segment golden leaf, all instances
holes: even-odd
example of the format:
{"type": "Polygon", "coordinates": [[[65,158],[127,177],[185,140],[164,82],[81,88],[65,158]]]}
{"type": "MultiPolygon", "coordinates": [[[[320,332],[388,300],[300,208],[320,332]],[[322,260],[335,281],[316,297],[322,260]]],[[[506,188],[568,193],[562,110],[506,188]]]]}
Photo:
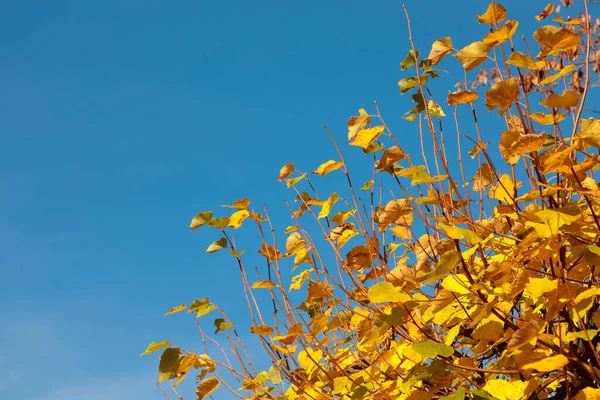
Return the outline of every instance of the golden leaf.
{"type": "Polygon", "coordinates": [[[514,20],[507,20],[501,28],[493,32],[488,33],[483,39],[482,42],[485,45],[493,47],[498,45],[510,39],[515,34],[518,27],[518,21],[514,20]]]}
{"type": "Polygon", "coordinates": [[[289,163],[285,165],[280,169],[279,178],[278,182],[279,181],[280,182],[287,178],[293,172],[295,168],[293,163],[289,163]]]}
{"type": "Polygon", "coordinates": [[[334,160],[330,160],[318,166],[317,170],[313,171],[313,174],[317,174],[322,176],[327,174],[340,168],[345,164],[334,160]]]}
{"type": "Polygon", "coordinates": [[[250,214],[247,210],[243,209],[236,212],[231,215],[230,220],[228,226],[234,228],[232,229],[236,229],[240,227],[243,222],[250,214]]]}
{"type": "Polygon", "coordinates": [[[581,39],[579,35],[571,30],[550,25],[547,25],[536,30],[533,35],[535,39],[539,43],[541,50],[537,58],[544,58],[549,55],[556,55],[562,51],[576,50],[578,47],[581,39]]]}
{"type": "Polygon", "coordinates": [[[196,399],[201,400],[207,397],[211,393],[218,388],[222,384],[214,377],[210,377],[200,382],[196,390],[196,399]]]}
{"type": "Polygon", "coordinates": [[[560,16],[556,16],[553,20],[557,22],[569,25],[578,25],[582,23],[582,22],[581,18],[576,18],[568,17],[566,21],[561,17],[560,16]]]}
{"type": "Polygon", "coordinates": [[[251,333],[263,336],[268,336],[272,334],[274,329],[269,326],[265,325],[259,325],[257,326],[253,326],[249,329],[251,333]]]}
{"type": "Polygon", "coordinates": [[[230,208],[234,208],[240,210],[247,210],[250,203],[250,199],[246,198],[242,199],[237,200],[231,205],[223,205],[223,207],[230,208]]]}
{"type": "Polygon", "coordinates": [[[267,243],[263,243],[260,250],[258,252],[265,257],[270,260],[280,260],[282,257],[282,253],[274,247],[266,244],[267,243]]]}
{"type": "Polygon", "coordinates": [[[310,281],[308,285],[308,292],[307,297],[309,300],[321,298],[328,298],[333,296],[333,294],[331,286],[323,282],[314,282],[310,281]]]}
{"type": "Polygon", "coordinates": [[[476,92],[469,90],[462,90],[453,92],[448,95],[447,100],[448,105],[452,106],[453,105],[471,103],[477,100],[479,96],[476,92]]]}
{"type": "Polygon", "coordinates": [[[510,56],[506,63],[515,67],[528,69],[535,70],[543,68],[545,65],[545,61],[540,61],[536,62],[528,56],[520,52],[513,52],[510,56]]]}
{"type": "Polygon", "coordinates": [[[472,189],[477,192],[482,191],[494,182],[493,171],[488,163],[483,163],[476,173],[472,180],[473,180],[473,185],[472,189]]]}
{"type": "Polygon", "coordinates": [[[385,207],[383,208],[379,217],[379,233],[383,233],[387,227],[391,224],[408,227],[412,225],[414,218],[412,209],[411,209],[409,201],[405,199],[396,199],[398,200],[393,200],[387,203],[385,207]]]}
{"type": "Polygon", "coordinates": [[[514,204],[513,195],[514,197],[516,187],[519,187],[512,180],[508,174],[504,174],[500,177],[500,181],[489,191],[489,197],[504,202],[508,204],[514,204]]]}
{"type": "Polygon", "coordinates": [[[382,134],[384,130],[384,126],[375,126],[377,127],[363,129],[357,132],[350,143],[350,145],[359,146],[365,149],[382,134]]]}
{"type": "Polygon", "coordinates": [[[393,146],[388,149],[384,151],[382,157],[377,166],[378,170],[382,170],[393,165],[395,163],[405,158],[405,153],[397,146],[393,146]]]}
{"type": "Polygon", "coordinates": [[[483,15],[477,17],[478,23],[496,24],[505,20],[507,14],[505,8],[499,4],[495,3],[490,3],[486,11],[483,15]]]}
{"type": "Polygon", "coordinates": [[[553,125],[558,123],[566,118],[565,114],[559,113],[551,114],[553,113],[546,114],[539,112],[529,115],[531,119],[537,122],[542,125],[553,125]]]}
{"type": "Polygon", "coordinates": [[[348,141],[350,142],[354,137],[359,130],[363,129],[366,125],[370,123],[370,118],[366,111],[362,108],[357,111],[359,111],[359,116],[353,116],[349,118],[348,125],[348,141]]]}
{"type": "Polygon", "coordinates": [[[517,142],[521,135],[519,131],[511,129],[502,133],[499,143],[500,154],[509,165],[516,165],[520,159],[520,155],[517,155],[512,152],[512,148],[513,144],[517,142]]]}
{"type": "Polygon", "coordinates": [[[514,77],[509,79],[495,83],[486,94],[485,105],[489,112],[490,111],[497,107],[499,115],[504,113],[518,97],[520,93],[518,82],[514,77]]]}
{"type": "Polygon", "coordinates": [[[507,350],[512,351],[517,349],[525,345],[535,338],[536,338],[538,333],[541,328],[540,323],[534,320],[531,320],[524,326],[518,329],[513,335],[509,341],[507,345],[507,350]]]}
{"type": "Polygon", "coordinates": [[[550,372],[562,368],[568,364],[569,360],[565,355],[560,354],[554,356],[548,357],[541,360],[529,363],[523,366],[522,369],[534,369],[540,372],[550,372]]]}
{"type": "Polygon", "coordinates": [[[350,270],[361,270],[366,268],[370,266],[373,262],[374,256],[365,245],[361,246],[357,246],[353,248],[347,253],[346,258],[346,264],[350,270]]]}
{"type": "Polygon", "coordinates": [[[388,282],[380,282],[368,289],[368,297],[370,302],[374,304],[392,302],[402,303],[410,301],[410,296],[404,293],[398,288],[395,287],[392,283],[388,282]]]}
{"type": "Polygon", "coordinates": [[[452,41],[450,37],[445,37],[435,41],[432,45],[432,47],[428,58],[433,65],[438,65],[442,58],[446,55],[451,53],[452,49],[452,41]]]}
{"type": "Polygon", "coordinates": [[[554,3],[549,3],[540,14],[535,17],[538,21],[541,21],[548,17],[548,16],[554,12],[554,3]]]}
{"type": "Polygon", "coordinates": [[[327,200],[322,206],[319,214],[318,217],[320,219],[328,217],[329,214],[334,204],[338,201],[339,197],[335,191],[327,200]]]}
{"type": "Polygon", "coordinates": [[[580,123],[580,131],[577,136],[582,139],[584,143],[600,148],[600,119],[595,119],[590,117],[589,119],[582,119],[580,123]]]}
{"type": "Polygon", "coordinates": [[[187,307],[186,304],[181,304],[181,305],[171,308],[168,312],[164,314],[164,316],[176,313],[184,310],[188,308],[187,307]]]}
{"type": "Polygon", "coordinates": [[[556,74],[548,77],[544,79],[540,82],[539,83],[540,86],[553,82],[563,76],[572,71],[576,69],[575,65],[571,64],[563,68],[556,74]]]}
{"type": "Polygon", "coordinates": [[[487,59],[487,55],[489,51],[489,47],[481,42],[474,42],[460,50],[454,55],[462,64],[466,71],[472,70],[483,63],[487,59]]]}
{"type": "Polygon", "coordinates": [[[276,285],[273,281],[267,280],[265,281],[261,281],[253,283],[252,287],[253,289],[264,288],[268,289],[277,287],[277,283],[276,285]]]}
{"type": "Polygon", "coordinates": [[[486,382],[482,389],[494,397],[500,400],[520,400],[528,397],[523,395],[530,381],[522,381],[518,380],[509,382],[501,379],[494,379],[486,382]]]}
{"type": "Polygon", "coordinates": [[[564,91],[562,95],[554,93],[549,96],[547,100],[543,100],[538,103],[541,105],[550,108],[568,108],[576,106],[578,103],[581,95],[573,91],[564,91]]]}

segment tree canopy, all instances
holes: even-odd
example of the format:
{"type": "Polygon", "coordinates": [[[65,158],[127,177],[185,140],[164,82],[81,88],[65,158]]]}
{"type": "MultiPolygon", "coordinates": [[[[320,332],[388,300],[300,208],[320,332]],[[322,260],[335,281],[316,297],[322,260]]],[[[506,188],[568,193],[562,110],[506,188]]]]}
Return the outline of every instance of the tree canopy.
{"type": "Polygon", "coordinates": [[[577,12],[569,0],[559,5],[549,4],[536,16],[538,27],[532,34],[519,32],[519,22],[497,1],[485,6],[471,23],[488,24],[489,33],[471,43],[454,44],[450,36],[434,41],[428,54],[415,48],[407,12],[408,53],[401,63],[400,94],[410,97],[413,107],[404,114],[422,148],[422,154],[408,154],[376,105],[359,109],[347,122],[347,143],[373,160],[372,179],[357,185],[335,137],[325,128],[335,148],[331,158],[305,172],[290,163],[280,168],[279,179],[293,194],[294,203],[288,204],[294,224],[283,228],[263,210],[253,210],[249,198],[235,200],[223,214],[205,210],[193,217],[190,229],[214,229],[216,241],[208,245],[206,252],[228,251],[240,272],[252,325],[249,332],[257,336],[272,364],[262,371],[251,362],[252,355],[224,310],[205,298],[175,307],[166,313],[193,312],[205,349],[184,349],[168,341],[152,342],[143,355],[160,350],[159,383],[169,382],[173,389],[193,370],[197,376],[196,399],[205,399],[221,385],[239,398],[292,400],[359,399],[595,399],[600,398],[600,267],[600,189],[594,175],[600,167],[600,121],[588,104],[591,90],[598,85],[598,21],[591,17],[592,1],[581,0],[577,12]],[[264,269],[246,265],[242,245],[234,240],[237,229],[254,229],[262,244],[256,251],[264,257],[264,269]],[[440,68],[458,59],[466,74],[445,85],[450,77],[440,68]],[[494,113],[495,125],[483,128],[479,122],[479,113],[494,113]],[[339,187],[320,186],[314,181],[333,173],[339,187]],[[286,243],[276,241],[283,230],[286,243]],[[218,350],[209,354],[207,342],[218,350]]]}

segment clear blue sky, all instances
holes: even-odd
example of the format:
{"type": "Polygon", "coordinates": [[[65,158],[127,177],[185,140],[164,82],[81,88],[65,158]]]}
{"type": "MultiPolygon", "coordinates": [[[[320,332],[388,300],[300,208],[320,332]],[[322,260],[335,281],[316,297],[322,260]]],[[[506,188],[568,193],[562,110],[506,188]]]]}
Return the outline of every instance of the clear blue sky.
{"type": "MultiPolygon", "coordinates": [[[[155,387],[157,360],[138,355],[150,341],[168,339],[201,349],[192,320],[184,316],[160,317],[172,306],[206,296],[230,312],[232,319],[244,316],[239,280],[233,260],[225,254],[208,255],[203,252],[217,234],[207,230],[191,232],[188,227],[192,215],[249,196],[257,208],[268,202],[279,230],[289,223],[282,201],[291,197],[276,180],[280,166],[292,160],[306,171],[336,156],[321,127],[326,123],[343,144],[347,119],[361,106],[372,110],[372,100],[378,100],[385,115],[409,150],[417,148],[415,127],[399,118],[409,107],[408,98],[401,97],[395,83],[403,76],[398,66],[409,48],[401,1],[230,1],[226,2],[133,0],[95,1],[5,1],[0,18],[0,263],[3,284],[0,293],[0,398],[27,400],[162,399],[155,387]]],[[[426,2],[407,1],[418,46],[426,54],[432,41],[448,34],[459,48],[484,35],[487,28],[476,23],[475,15],[484,11],[486,2],[434,0],[426,2]]],[[[522,33],[533,23],[533,12],[542,10],[545,1],[517,2],[505,1],[510,17],[522,19],[522,33]]],[[[442,67],[459,72],[457,60],[447,59],[442,67]]],[[[460,74],[446,81],[448,90],[460,74]]],[[[348,151],[350,161],[361,155],[348,151]]]]}

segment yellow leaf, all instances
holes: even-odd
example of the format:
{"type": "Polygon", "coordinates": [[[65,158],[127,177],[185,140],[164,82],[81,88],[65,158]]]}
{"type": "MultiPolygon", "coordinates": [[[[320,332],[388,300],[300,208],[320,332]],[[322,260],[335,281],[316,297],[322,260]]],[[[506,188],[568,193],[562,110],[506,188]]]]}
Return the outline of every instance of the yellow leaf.
{"type": "Polygon", "coordinates": [[[176,313],[184,310],[188,308],[187,307],[186,304],[181,304],[181,305],[171,308],[168,312],[164,314],[164,316],[176,313]]]}
{"type": "MultiPolygon", "coordinates": [[[[366,181],[360,189],[362,191],[366,191],[370,190],[374,183],[373,179],[368,181],[366,181]]],[[[337,213],[336,214],[337,216],[337,213]]]]}
{"type": "Polygon", "coordinates": [[[516,186],[508,174],[505,174],[500,177],[500,182],[491,189],[490,188],[489,196],[494,199],[504,202],[508,204],[514,204],[513,196],[515,195],[515,190],[516,186]]]}
{"type": "Polygon", "coordinates": [[[546,134],[534,135],[536,134],[523,134],[515,130],[510,130],[502,133],[499,143],[500,154],[509,165],[517,165],[521,155],[540,150],[547,140],[546,134]]]}
{"type": "Polygon", "coordinates": [[[600,400],[600,389],[590,388],[592,387],[587,387],[578,392],[577,395],[572,399],[577,400],[600,400]]]}
{"type": "Polygon", "coordinates": [[[263,243],[260,250],[259,249],[258,253],[266,257],[267,259],[272,260],[280,260],[283,256],[281,252],[274,247],[266,244],[267,243],[263,243]]]}
{"type": "Polygon", "coordinates": [[[253,326],[249,329],[251,333],[263,336],[268,336],[272,334],[274,329],[269,326],[265,325],[259,325],[257,326],[253,326]]]}
{"type": "Polygon", "coordinates": [[[350,142],[354,137],[359,130],[363,129],[366,125],[370,123],[370,118],[366,111],[362,108],[357,111],[359,111],[359,116],[353,116],[349,119],[348,124],[348,141],[350,142]]]}
{"type": "Polygon", "coordinates": [[[595,119],[590,117],[589,119],[582,119],[580,123],[580,131],[577,136],[582,139],[584,143],[597,147],[600,147],[600,119],[595,119]]]}
{"type": "Polygon", "coordinates": [[[542,80],[539,84],[540,86],[553,82],[563,76],[572,71],[576,69],[575,65],[571,64],[563,68],[556,74],[548,77],[542,80]]]}
{"type": "Polygon", "coordinates": [[[471,103],[477,100],[479,96],[476,92],[469,90],[461,90],[463,91],[458,91],[450,93],[447,98],[447,102],[450,106],[454,105],[461,104],[471,103]]]}
{"type": "Polygon", "coordinates": [[[334,160],[330,160],[318,166],[317,170],[313,171],[313,174],[317,174],[322,176],[338,169],[342,167],[345,164],[342,162],[338,162],[334,160]]]}
{"type": "Polygon", "coordinates": [[[530,381],[525,381],[515,380],[510,382],[505,380],[495,379],[489,381],[483,386],[483,390],[500,400],[521,400],[527,396],[524,396],[525,391],[530,381]]]}
{"type": "Polygon", "coordinates": [[[432,100],[429,100],[428,103],[427,108],[430,115],[431,116],[435,117],[437,116],[441,117],[446,116],[442,109],[440,105],[436,103],[432,100]]]}
{"type": "Polygon", "coordinates": [[[293,277],[292,278],[292,283],[289,288],[289,291],[296,290],[300,290],[304,282],[305,282],[309,275],[313,270],[314,269],[310,268],[293,277]]]}
{"type": "Polygon", "coordinates": [[[558,289],[558,281],[555,279],[551,280],[548,278],[537,278],[529,277],[529,281],[526,285],[525,289],[530,296],[537,302],[540,297],[544,294],[552,291],[558,289]]]}
{"type": "Polygon", "coordinates": [[[273,282],[269,280],[265,280],[267,281],[263,281],[255,282],[252,286],[253,289],[264,288],[268,289],[273,288],[278,286],[273,282]]]}
{"type": "Polygon", "coordinates": [[[518,27],[518,21],[512,20],[507,20],[501,28],[493,32],[488,33],[483,39],[482,42],[485,45],[493,47],[498,45],[510,39],[515,34],[518,27]]]}
{"type": "Polygon", "coordinates": [[[566,21],[561,17],[560,16],[556,16],[553,20],[557,22],[569,25],[578,25],[582,23],[582,21],[580,18],[576,18],[568,17],[566,21]]]}
{"type": "Polygon", "coordinates": [[[549,96],[547,100],[542,100],[539,104],[546,107],[551,108],[568,108],[576,106],[578,103],[581,95],[573,91],[564,91],[562,95],[554,93],[549,96]]]}
{"type": "Polygon", "coordinates": [[[370,302],[374,304],[391,302],[404,303],[410,300],[410,296],[402,292],[401,289],[395,287],[392,283],[388,282],[380,282],[368,289],[368,297],[370,302]]]}
{"type": "Polygon", "coordinates": [[[486,94],[485,105],[489,112],[498,106],[498,114],[503,114],[519,96],[520,92],[518,82],[514,77],[509,79],[495,83],[486,94]]]}
{"type": "Polygon", "coordinates": [[[171,346],[171,343],[167,340],[160,342],[151,342],[147,348],[140,356],[147,355],[151,353],[162,349],[171,346]]]}
{"type": "Polygon", "coordinates": [[[293,325],[288,329],[288,331],[287,335],[281,335],[275,336],[271,339],[274,341],[278,341],[285,345],[291,345],[295,340],[302,332],[302,323],[298,323],[293,325]]]}
{"type": "Polygon", "coordinates": [[[566,118],[565,114],[559,113],[551,114],[553,113],[546,114],[539,112],[529,115],[531,119],[537,122],[542,125],[552,125],[556,124],[560,122],[566,118]]]}
{"type": "Polygon", "coordinates": [[[279,181],[280,182],[287,178],[288,176],[292,174],[295,168],[293,163],[289,163],[285,165],[280,169],[279,178],[278,182],[279,181]]]}
{"type": "Polygon", "coordinates": [[[436,40],[433,44],[428,58],[433,65],[438,65],[442,58],[446,55],[451,53],[452,49],[452,41],[450,37],[444,37],[444,38],[436,40]]]}
{"type": "Polygon", "coordinates": [[[466,71],[472,70],[483,63],[487,59],[487,55],[489,51],[489,47],[481,42],[474,42],[460,50],[454,55],[462,64],[466,71]]]}
{"type": "Polygon", "coordinates": [[[540,14],[535,17],[538,21],[541,21],[548,17],[549,15],[553,13],[554,9],[554,3],[549,3],[540,14]]]}
{"type": "Polygon", "coordinates": [[[343,225],[353,214],[353,212],[351,211],[339,211],[333,216],[332,221],[339,226],[343,225]]]}
{"type": "Polygon", "coordinates": [[[475,245],[481,242],[482,238],[475,232],[467,229],[462,228],[452,225],[444,223],[440,223],[439,227],[445,231],[448,236],[453,239],[465,239],[468,245],[475,245]]]}
{"type": "Polygon", "coordinates": [[[323,350],[313,350],[310,348],[306,348],[306,350],[301,351],[298,355],[298,362],[301,368],[305,371],[307,375],[309,375],[318,368],[318,364],[323,356],[323,350]]]}
{"type": "Polygon", "coordinates": [[[545,62],[543,61],[536,62],[526,55],[522,53],[518,52],[512,53],[507,61],[506,60],[507,64],[515,66],[515,67],[528,69],[535,70],[543,68],[545,66],[545,62]]]}
{"type": "Polygon", "coordinates": [[[472,336],[474,339],[494,342],[502,337],[504,333],[504,322],[500,318],[493,314],[491,314],[487,317],[483,318],[478,326],[473,333],[472,336]]]}
{"type": "Polygon", "coordinates": [[[495,24],[501,22],[505,20],[507,15],[506,10],[504,7],[497,3],[490,3],[486,11],[483,15],[476,17],[479,23],[495,24]]]}
{"type": "Polygon", "coordinates": [[[524,365],[521,369],[534,369],[540,372],[550,372],[561,368],[567,365],[569,361],[567,357],[561,354],[549,357],[548,357],[541,360],[524,365]]]}
{"type": "Polygon", "coordinates": [[[235,208],[239,210],[246,210],[248,207],[251,201],[247,198],[243,198],[243,199],[236,200],[232,205],[223,205],[223,207],[230,208],[235,208]]]}
{"type": "Polygon", "coordinates": [[[190,229],[194,230],[208,223],[212,218],[212,212],[210,211],[205,211],[207,212],[202,212],[196,215],[193,219],[190,225],[190,229]]]}
{"type": "Polygon", "coordinates": [[[535,338],[537,337],[537,335],[541,328],[540,324],[536,320],[529,321],[525,326],[518,329],[513,335],[509,341],[507,345],[507,350],[512,351],[517,349],[525,345],[535,338]]]}
{"type": "Polygon", "coordinates": [[[467,277],[463,274],[455,274],[446,277],[442,282],[442,287],[452,292],[460,294],[471,294],[470,288],[470,284],[467,277]]]}
{"type": "Polygon", "coordinates": [[[305,178],[306,174],[307,173],[305,173],[300,176],[293,178],[287,179],[286,182],[287,188],[291,188],[292,187],[297,183],[305,178]]]}
{"type": "Polygon", "coordinates": [[[301,235],[297,232],[292,232],[286,240],[286,252],[285,256],[288,257],[297,253],[306,246],[305,242],[301,235]]]}
{"type": "Polygon", "coordinates": [[[378,170],[382,170],[393,165],[395,163],[405,158],[405,153],[397,146],[393,146],[388,149],[384,151],[382,157],[377,166],[378,170]]]}
{"type": "Polygon", "coordinates": [[[211,393],[218,388],[222,384],[214,377],[210,377],[200,382],[196,390],[196,399],[201,400],[207,397],[211,393]]]}
{"type": "Polygon", "coordinates": [[[384,130],[384,126],[375,126],[377,127],[363,129],[357,132],[350,143],[350,145],[359,146],[365,149],[382,134],[384,130]]]}
{"type": "Polygon", "coordinates": [[[550,25],[547,25],[536,30],[533,36],[538,42],[541,48],[538,58],[544,58],[549,55],[556,55],[562,51],[576,50],[578,47],[581,39],[579,35],[571,30],[550,25]]]}
{"type": "Polygon", "coordinates": [[[336,192],[334,192],[323,205],[319,214],[318,217],[320,219],[328,217],[329,214],[334,204],[338,201],[339,197],[336,192]]]}
{"type": "Polygon", "coordinates": [[[234,228],[232,229],[236,229],[240,227],[243,222],[250,214],[247,210],[243,209],[238,211],[231,215],[230,220],[228,226],[234,228]]]}
{"type": "Polygon", "coordinates": [[[413,212],[408,200],[404,199],[396,199],[398,200],[393,200],[387,203],[385,207],[383,208],[379,217],[379,233],[383,233],[390,224],[394,224],[400,226],[410,227],[414,220],[413,212]]]}

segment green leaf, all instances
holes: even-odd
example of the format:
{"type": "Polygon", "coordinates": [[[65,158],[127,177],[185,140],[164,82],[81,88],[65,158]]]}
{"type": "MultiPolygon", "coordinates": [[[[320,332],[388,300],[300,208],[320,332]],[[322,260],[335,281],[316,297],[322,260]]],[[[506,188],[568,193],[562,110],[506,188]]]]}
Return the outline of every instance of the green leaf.
{"type": "Polygon", "coordinates": [[[151,342],[147,348],[140,356],[147,355],[153,352],[163,349],[163,348],[171,346],[171,345],[170,341],[166,340],[165,341],[159,342],[151,342]]]}
{"type": "Polygon", "coordinates": [[[214,253],[221,250],[225,249],[227,246],[227,241],[224,237],[214,242],[207,248],[206,252],[209,253],[214,253]]]}
{"type": "Polygon", "coordinates": [[[208,222],[208,226],[213,227],[215,227],[219,229],[223,229],[228,226],[230,222],[230,218],[226,216],[224,216],[219,219],[215,218],[213,218],[209,221],[208,222]]]}
{"type": "Polygon", "coordinates": [[[239,252],[237,252],[232,249],[230,251],[230,255],[237,258],[241,257],[245,252],[245,250],[243,250],[239,252]]]}
{"type": "Polygon", "coordinates": [[[194,230],[206,224],[211,220],[212,216],[212,211],[205,211],[207,212],[202,212],[196,215],[191,222],[190,227],[193,231],[194,230]]]}
{"type": "Polygon", "coordinates": [[[452,394],[451,395],[440,398],[439,400],[465,400],[466,390],[464,387],[460,387],[457,391],[452,394]]]}
{"type": "Polygon", "coordinates": [[[421,342],[415,343],[411,345],[412,350],[420,355],[425,358],[434,358],[438,356],[438,355],[442,356],[447,357],[451,356],[454,352],[453,348],[447,345],[442,343],[438,343],[431,340],[426,340],[421,342]]]}
{"type": "Polygon", "coordinates": [[[177,373],[180,362],[180,348],[167,348],[163,353],[160,359],[159,366],[159,374],[158,383],[161,383],[167,380],[173,379],[177,377],[177,373]]]}
{"type": "Polygon", "coordinates": [[[214,324],[215,328],[216,326],[215,334],[221,331],[235,327],[234,326],[234,324],[230,322],[226,322],[223,318],[222,318],[215,319],[214,324]]]}
{"type": "Polygon", "coordinates": [[[392,283],[388,282],[380,282],[368,289],[368,297],[371,303],[375,304],[379,303],[394,302],[404,303],[405,302],[410,301],[410,296],[402,292],[401,289],[395,287],[392,283]]]}
{"type": "Polygon", "coordinates": [[[197,312],[197,317],[202,316],[216,309],[216,305],[210,303],[207,297],[203,299],[199,300],[198,299],[194,300],[190,306],[188,311],[191,312],[197,312]]]}
{"type": "MultiPolygon", "coordinates": [[[[418,77],[409,77],[401,79],[398,83],[398,86],[400,89],[402,95],[418,85],[419,84],[418,77]]],[[[427,75],[424,75],[420,76],[421,85],[425,85],[426,84],[428,80],[428,76],[427,75]]]]}
{"type": "Polygon", "coordinates": [[[205,398],[222,384],[214,377],[209,377],[201,382],[198,386],[196,390],[196,396],[197,400],[201,400],[205,398]]]}
{"type": "Polygon", "coordinates": [[[415,64],[415,60],[418,59],[419,55],[420,55],[419,51],[416,51],[410,50],[404,60],[400,63],[400,67],[402,71],[406,70],[409,68],[413,67],[415,64]]]}

